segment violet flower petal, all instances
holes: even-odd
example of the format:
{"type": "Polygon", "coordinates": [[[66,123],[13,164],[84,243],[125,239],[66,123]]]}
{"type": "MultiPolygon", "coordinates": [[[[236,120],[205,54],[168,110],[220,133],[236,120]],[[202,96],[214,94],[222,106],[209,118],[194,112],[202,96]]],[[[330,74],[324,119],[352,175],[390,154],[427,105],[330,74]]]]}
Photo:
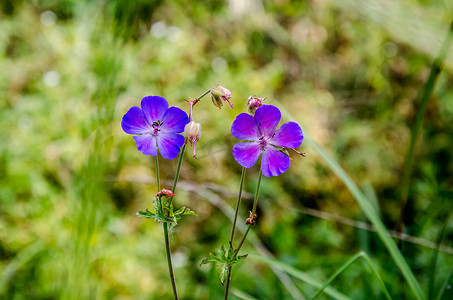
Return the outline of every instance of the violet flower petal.
{"type": "Polygon", "coordinates": [[[129,134],[142,134],[146,133],[150,131],[150,126],[146,121],[141,109],[139,107],[135,106],[131,108],[130,108],[127,113],[123,116],[121,124],[123,131],[129,134]]]}
{"type": "Polygon", "coordinates": [[[231,132],[234,137],[238,139],[257,141],[259,140],[260,134],[254,118],[250,115],[245,113],[240,113],[236,118],[233,123],[231,127],[231,132]]]}
{"type": "Polygon", "coordinates": [[[284,124],[277,130],[272,138],[268,140],[269,143],[276,146],[287,148],[296,148],[300,146],[303,140],[303,133],[301,128],[298,123],[293,122],[289,122],[284,124]]]}
{"type": "Polygon", "coordinates": [[[163,115],[164,115],[168,108],[168,103],[165,98],[158,96],[146,96],[148,97],[144,97],[141,101],[141,106],[143,114],[145,118],[150,125],[152,125],[152,123],[162,119],[163,115]]]}
{"type": "Polygon", "coordinates": [[[278,176],[288,170],[290,165],[290,161],[289,157],[274,147],[269,145],[263,152],[261,167],[262,172],[264,176],[269,177],[274,176],[278,176]]]}
{"type": "Polygon", "coordinates": [[[140,135],[138,136],[133,136],[134,139],[137,145],[138,150],[142,152],[145,155],[149,155],[156,156],[157,154],[156,140],[154,136],[150,135],[140,135]]]}
{"type": "Polygon", "coordinates": [[[158,148],[160,153],[165,159],[169,159],[169,160],[173,159],[177,157],[180,151],[180,149],[183,145],[185,140],[184,136],[174,133],[161,133],[157,136],[156,136],[158,148]]]}
{"type": "Polygon", "coordinates": [[[260,131],[261,135],[267,138],[272,136],[281,118],[281,114],[278,108],[274,106],[270,105],[262,105],[256,110],[255,115],[255,121],[260,131]]]}
{"type": "Polygon", "coordinates": [[[259,157],[261,153],[261,151],[259,143],[255,142],[248,142],[244,143],[239,143],[235,144],[232,150],[233,155],[236,161],[242,166],[246,168],[250,168],[251,167],[255,164],[259,157]]]}
{"type": "Polygon", "coordinates": [[[170,107],[162,117],[162,121],[163,123],[160,128],[163,132],[168,133],[180,133],[184,132],[185,126],[189,123],[189,119],[186,113],[181,109],[177,107],[170,107]]]}

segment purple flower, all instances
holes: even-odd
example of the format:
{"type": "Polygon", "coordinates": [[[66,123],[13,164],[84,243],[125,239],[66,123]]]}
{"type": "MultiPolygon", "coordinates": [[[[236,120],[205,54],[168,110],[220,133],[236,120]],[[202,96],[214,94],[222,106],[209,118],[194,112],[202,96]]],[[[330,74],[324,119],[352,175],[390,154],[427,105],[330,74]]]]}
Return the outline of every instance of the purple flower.
{"type": "Polygon", "coordinates": [[[246,113],[242,113],[238,115],[232,125],[231,130],[232,135],[236,138],[250,141],[252,142],[239,143],[235,144],[232,151],[235,159],[239,164],[246,168],[252,167],[257,161],[262,152],[262,159],[261,168],[263,175],[268,177],[277,176],[287,171],[290,165],[290,158],[275,147],[291,148],[296,148],[301,145],[303,138],[302,130],[298,124],[294,122],[290,122],[283,124],[277,131],[276,128],[281,118],[281,113],[277,107],[270,105],[262,105],[256,111],[254,117],[246,113]]]}
{"type": "Polygon", "coordinates": [[[172,159],[176,158],[185,140],[184,136],[178,133],[184,132],[185,125],[190,122],[187,115],[181,108],[173,107],[169,107],[168,102],[163,98],[159,96],[146,96],[141,101],[141,108],[134,106],[123,116],[121,126],[125,133],[137,135],[133,137],[137,145],[138,150],[147,155],[157,156],[157,148],[162,156],[167,159],[172,159]]]}

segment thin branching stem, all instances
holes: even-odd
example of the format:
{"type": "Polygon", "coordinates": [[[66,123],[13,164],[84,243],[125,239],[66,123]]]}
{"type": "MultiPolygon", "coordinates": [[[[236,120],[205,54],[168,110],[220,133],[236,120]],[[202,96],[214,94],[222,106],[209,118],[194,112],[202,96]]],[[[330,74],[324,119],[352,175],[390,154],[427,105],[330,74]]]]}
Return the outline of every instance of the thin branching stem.
{"type": "MultiPolygon", "coordinates": [[[[169,271],[174,297],[175,300],[179,300],[178,296],[175,279],[172,264],[170,245],[168,233],[168,224],[165,222],[163,222],[163,229],[165,241],[167,259],[169,271]]],[[[159,168],[158,157],[156,154],[155,158],[156,168],[156,180],[158,189],[158,193],[160,190],[160,181],[159,168]]],[[[163,209],[161,197],[159,195],[159,201],[161,212],[162,213],[163,213],[163,209]]]]}
{"type": "Polygon", "coordinates": [[[199,100],[205,96],[212,91],[210,90],[212,89],[209,89],[206,91],[198,97],[197,96],[196,100],[199,100]]]}
{"type": "Polygon", "coordinates": [[[232,248],[234,236],[237,220],[239,209],[241,201],[243,185],[245,177],[246,172],[246,168],[244,167],[243,166],[242,171],[240,183],[240,186],[237,200],[235,214],[233,223],[232,228],[230,240],[229,245],[230,243],[230,249],[234,249],[232,248]]]}
{"type": "MultiPolygon", "coordinates": [[[[243,185],[245,177],[246,169],[244,166],[242,169],[241,179],[240,182],[240,186],[237,200],[235,213],[230,240],[229,243],[229,248],[231,252],[233,249],[233,242],[234,236],[237,220],[241,200],[243,185]]],[[[229,267],[228,271],[226,288],[225,299],[229,298],[228,297],[228,293],[231,279],[231,267],[229,267]]]]}
{"type": "MultiPolygon", "coordinates": [[[[170,245],[169,239],[168,228],[168,224],[164,221],[163,226],[166,249],[167,259],[170,276],[174,296],[175,300],[179,299],[177,291],[175,279],[172,264],[170,245]]],[[[176,189],[177,183],[179,179],[183,157],[186,149],[186,142],[180,151],[177,168],[172,189],[173,195],[176,189]]],[[[156,177],[157,181],[158,191],[160,191],[160,182],[158,160],[156,155],[156,177]]],[[[202,94],[196,99],[198,100],[208,94],[211,90],[209,89],[202,94]]],[[[191,104],[189,115],[189,122],[192,118],[192,110],[193,108],[191,104]]],[[[173,197],[170,197],[168,201],[170,206],[172,205],[173,197]]]]}
{"type": "MultiPolygon", "coordinates": [[[[252,215],[255,215],[257,206],[258,199],[260,188],[262,176],[262,172],[260,170],[259,174],[254,200],[252,212],[252,215]]],[[[239,244],[238,248],[235,250],[231,259],[233,260],[238,254],[238,253],[245,241],[249,231],[250,231],[252,225],[250,224],[247,228],[247,229],[244,235],[239,244]]],[[[228,271],[227,282],[225,292],[225,298],[223,299],[227,300],[228,299],[230,283],[231,279],[232,267],[230,267],[228,271]]]]}

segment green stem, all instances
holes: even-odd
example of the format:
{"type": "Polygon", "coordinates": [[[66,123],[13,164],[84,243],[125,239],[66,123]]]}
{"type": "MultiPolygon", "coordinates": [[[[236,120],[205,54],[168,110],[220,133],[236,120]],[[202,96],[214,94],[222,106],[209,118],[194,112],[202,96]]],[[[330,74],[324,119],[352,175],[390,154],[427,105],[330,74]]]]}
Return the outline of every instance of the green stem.
{"type": "Polygon", "coordinates": [[[168,233],[168,226],[166,222],[163,223],[163,228],[164,232],[166,249],[167,259],[170,276],[174,297],[175,300],[179,300],[176,286],[175,277],[173,271],[171,255],[169,238],[168,233]]]}
{"type": "MultiPolygon", "coordinates": [[[[180,173],[182,162],[186,147],[187,144],[184,144],[179,155],[178,163],[177,168],[175,175],[174,181],[172,189],[173,195],[175,192],[180,173]]],[[[169,200],[170,205],[172,204],[173,198],[174,197],[170,197],[169,200]]]]}
{"type": "MultiPolygon", "coordinates": [[[[241,201],[242,190],[245,177],[246,169],[244,166],[242,169],[242,171],[240,183],[240,187],[237,200],[235,213],[230,240],[229,243],[229,248],[231,252],[233,249],[233,242],[238,213],[241,201]]],[[[228,294],[231,278],[231,271],[232,267],[229,267],[228,272],[226,288],[225,299],[226,300],[228,299],[228,294]]]]}
{"type": "MultiPolygon", "coordinates": [[[[164,222],[163,227],[165,239],[167,258],[168,266],[172,285],[174,297],[176,300],[180,299],[178,297],[175,279],[173,271],[171,255],[169,238],[168,233],[168,224],[164,222]]],[[[186,148],[186,144],[184,144],[180,152],[178,162],[177,168],[172,189],[173,195],[175,192],[181,169],[182,162],[186,148]]],[[[157,155],[156,157],[156,169],[158,190],[160,191],[159,169],[157,155]]],[[[196,99],[198,100],[208,94],[211,90],[209,89],[202,94],[196,99]]],[[[189,123],[192,118],[192,105],[191,107],[189,117],[189,123]]],[[[168,201],[170,206],[171,206],[174,197],[170,197],[168,201]]],[[[161,206],[162,208],[162,203],[161,206]]]]}
{"type": "MultiPolygon", "coordinates": [[[[169,271],[174,297],[175,300],[179,300],[178,296],[175,279],[172,264],[170,245],[168,233],[168,224],[165,222],[163,222],[163,229],[165,241],[167,259],[169,271]]],[[[160,190],[160,181],[159,168],[158,157],[156,154],[155,158],[156,168],[156,180],[158,189],[158,193],[160,190]]],[[[163,209],[161,197],[159,197],[159,204],[161,212],[162,213],[163,213],[163,209]]]]}
{"type": "Polygon", "coordinates": [[[257,205],[258,199],[260,188],[262,176],[262,172],[260,171],[257,184],[253,206],[252,212],[253,216],[256,212],[257,205]]]}
{"type": "MultiPolygon", "coordinates": [[[[256,189],[255,194],[252,212],[252,216],[256,214],[256,211],[258,199],[260,188],[262,176],[262,172],[260,171],[259,175],[256,189]]],[[[238,247],[235,251],[233,257],[234,258],[236,257],[244,242],[252,225],[253,224],[250,224],[247,229],[238,247]]]]}
{"type": "Polygon", "coordinates": [[[397,226],[397,230],[401,232],[403,231],[404,221],[404,213],[408,198],[410,183],[410,179],[412,171],[417,144],[420,137],[423,120],[427,106],[435,87],[437,80],[442,69],[443,61],[448,53],[453,36],[453,20],[450,24],[449,31],[440,51],[438,55],[434,60],[432,64],[430,73],[423,94],[420,107],[417,113],[415,123],[411,133],[411,138],[407,156],[406,159],[401,187],[401,204],[400,217],[397,226]]]}
{"type": "Polygon", "coordinates": [[[160,179],[159,170],[158,155],[155,156],[156,173],[156,180],[157,186],[157,190],[159,193],[161,189],[160,188],[160,179]]]}
{"type": "Polygon", "coordinates": [[[211,92],[211,89],[209,89],[206,91],[198,97],[197,96],[196,100],[199,100],[205,96],[210,92],[211,92]]]}
{"type": "Polygon", "coordinates": [[[240,186],[237,200],[235,213],[230,240],[229,245],[230,243],[230,249],[232,249],[233,240],[234,236],[237,219],[239,209],[241,201],[242,192],[244,180],[245,178],[246,168],[244,167],[243,166],[242,171],[240,183],[240,186]]]}
{"type": "MultiPolygon", "coordinates": [[[[255,215],[257,206],[258,199],[260,188],[262,176],[262,172],[260,170],[259,174],[254,200],[252,212],[252,215],[255,215]]],[[[247,229],[244,235],[239,244],[238,248],[235,250],[231,259],[234,259],[237,255],[242,246],[243,245],[250,230],[252,225],[250,224],[247,228],[247,229]]],[[[228,298],[230,284],[232,268],[231,266],[228,271],[227,283],[225,293],[225,298],[223,299],[227,300],[228,298]]],[[[243,170],[243,174],[245,177],[245,170],[243,170]]],[[[232,242],[229,244],[232,245],[232,242]]],[[[242,177],[241,180],[243,180],[242,177]]],[[[236,221],[236,216],[235,219],[236,221]]],[[[232,236],[233,238],[233,233],[232,236]]]]}

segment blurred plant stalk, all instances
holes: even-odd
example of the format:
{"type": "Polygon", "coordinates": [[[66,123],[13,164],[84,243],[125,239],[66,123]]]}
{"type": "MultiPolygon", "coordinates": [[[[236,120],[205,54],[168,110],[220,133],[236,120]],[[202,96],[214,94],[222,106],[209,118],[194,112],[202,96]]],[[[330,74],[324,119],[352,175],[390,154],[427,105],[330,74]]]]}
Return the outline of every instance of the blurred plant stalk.
{"type": "Polygon", "coordinates": [[[397,225],[397,231],[401,233],[404,231],[405,211],[407,205],[409,193],[411,175],[413,168],[414,159],[417,146],[421,133],[423,123],[423,119],[426,111],[427,105],[432,95],[440,74],[443,69],[443,63],[450,48],[453,37],[453,21],[451,21],[448,33],[445,39],[438,55],[434,60],[432,64],[430,73],[422,97],[420,107],[417,113],[415,123],[411,133],[411,137],[408,152],[406,158],[401,188],[401,203],[400,216],[397,225]]]}

